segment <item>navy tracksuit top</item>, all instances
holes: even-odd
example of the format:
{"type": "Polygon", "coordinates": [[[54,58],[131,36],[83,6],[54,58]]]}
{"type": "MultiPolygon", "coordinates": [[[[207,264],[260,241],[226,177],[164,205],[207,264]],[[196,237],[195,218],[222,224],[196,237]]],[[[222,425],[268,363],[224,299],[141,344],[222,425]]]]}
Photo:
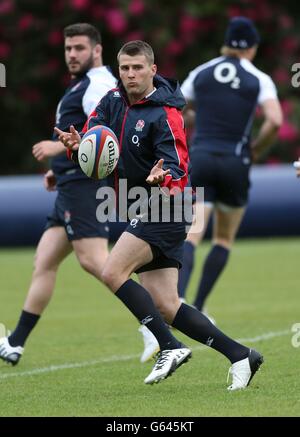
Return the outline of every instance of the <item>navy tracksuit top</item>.
{"type": "Polygon", "coordinates": [[[171,174],[166,176],[164,181],[161,185],[169,188],[171,192],[172,188],[179,188],[182,192],[187,183],[188,173],[188,152],[184,127],[184,123],[181,110],[186,103],[177,81],[156,75],[154,81],[155,91],[140,101],[132,105],[128,103],[125,90],[120,82],[118,88],[111,90],[105,95],[89,118],[82,132],[97,125],[105,125],[114,131],[119,141],[120,149],[120,157],[117,168],[114,173],[114,178],[127,178],[128,189],[136,186],[145,187],[149,192],[150,186],[145,181],[152,168],[159,159],[164,158],[163,169],[170,169],[171,174]]]}

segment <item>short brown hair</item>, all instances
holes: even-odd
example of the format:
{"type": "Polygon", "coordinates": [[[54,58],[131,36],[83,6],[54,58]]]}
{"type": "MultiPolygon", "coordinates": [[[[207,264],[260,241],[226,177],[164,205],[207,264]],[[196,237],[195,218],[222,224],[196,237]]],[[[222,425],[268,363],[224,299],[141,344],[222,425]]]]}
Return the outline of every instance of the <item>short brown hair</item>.
{"type": "Polygon", "coordinates": [[[152,47],[147,43],[143,41],[139,40],[134,40],[136,41],[130,41],[128,42],[124,45],[122,47],[118,53],[117,58],[119,60],[120,55],[125,54],[130,55],[128,56],[144,55],[150,64],[154,64],[154,53],[152,47]]]}
{"type": "Polygon", "coordinates": [[[88,23],[75,23],[64,28],[64,38],[68,37],[79,36],[88,36],[92,44],[96,45],[97,44],[101,44],[101,35],[97,28],[96,28],[92,25],[88,23]]]}

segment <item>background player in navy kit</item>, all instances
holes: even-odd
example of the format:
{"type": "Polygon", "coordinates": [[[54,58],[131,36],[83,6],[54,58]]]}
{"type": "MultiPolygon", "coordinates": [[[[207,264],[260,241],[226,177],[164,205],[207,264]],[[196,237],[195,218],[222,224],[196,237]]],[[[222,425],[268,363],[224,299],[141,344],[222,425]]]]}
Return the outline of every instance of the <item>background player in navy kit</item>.
{"type": "MultiPolygon", "coordinates": [[[[194,305],[202,312],[204,302],[226,264],[234,240],[244,214],[248,198],[249,180],[249,171],[252,159],[256,157],[272,143],[282,122],[282,114],[275,87],[270,77],[255,67],[251,61],[254,59],[259,41],[259,35],[251,20],[244,17],[234,17],[230,22],[225,35],[225,44],[221,51],[223,55],[195,68],[183,83],[181,89],[188,103],[186,110],[187,122],[195,122],[195,132],[190,152],[192,186],[204,186],[204,228],[201,233],[190,230],[185,245],[184,263],[180,273],[179,284],[179,294],[183,299],[193,266],[195,248],[204,235],[210,215],[214,211],[212,248],[205,261],[194,305]],[[255,140],[251,142],[250,133],[257,104],[261,106],[264,117],[264,121],[255,140]]],[[[199,205],[195,205],[199,212],[199,205]]]]}
{"type": "MultiPolygon", "coordinates": [[[[37,248],[33,276],[20,319],[14,332],[7,338],[0,339],[0,358],[12,363],[17,364],[23,352],[24,343],[50,300],[54,289],[57,270],[60,264],[73,249],[82,268],[101,280],[101,272],[108,253],[108,226],[96,221],[96,210],[98,203],[96,199],[96,191],[104,182],[97,182],[86,177],[78,165],[67,159],[66,150],[55,134],[52,141],[43,141],[33,145],[33,155],[40,161],[53,156],[51,169],[45,176],[45,186],[48,191],[57,189],[58,193],[53,212],[48,218],[46,229],[41,238],[37,248]]],[[[103,96],[116,85],[116,80],[107,67],[103,66],[102,55],[101,36],[95,27],[86,23],[78,23],[66,27],[64,31],[65,43],[65,60],[72,79],[69,87],[59,103],[57,110],[56,126],[67,130],[72,122],[80,131],[88,117],[103,96]]]]}
{"type": "MultiPolygon", "coordinates": [[[[118,90],[111,90],[101,101],[88,120],[87,127],[91,128],[98,124],[108,125],[116,134],[119,140],[121,153],[117,171],[120,178],[125,178],[129,188],[142,187],[147,192],[148,220],[143,220],[137,216],[122,234],[112,250],[105,264],[102,274],[102,278],[109,288],[128,308],[141,323],[147,326],[157,339],[160,346],[160,352],[152,371],[145,380],[145,384],[152,384],[168,377],[184,362],[190,357],[191,351],[180,343],[171,333],[160,314],[162,314],[167,322],[190,337],[211,347],[225,355],[232,363],[233,382],[229,390],[245,388],[262,362],[262,355],[236,342],[225,335],[195,308],[180,302],[177,290],[178,271],[182,258],[183,243],[186,235],[186,222],[172,219],[175,206],[174,198],[175,192],[182,192],[187,183],[188,154],[181,110],[185,103],[177,82],[165,79],[156,74],[157,67],[154,63],[154,55],[151,47],[143,41],[131,41],[123,46],[118,55],[120,82],[118,90]],[[169,202],[170,210],[170,219],[160,215],[158,221],[153,221],[151,213],[156,202],[149,202],[150,185],[168,189],[170,194],[163,194],[164,202],[169,202]],[[133,272],[138,273],[141,285],[129,278],[133,272]]],[[[78,132],[71,127],[71,134],[57,129],[59,137],[68,148],[78,149],[80,138],[78,132]]]]}

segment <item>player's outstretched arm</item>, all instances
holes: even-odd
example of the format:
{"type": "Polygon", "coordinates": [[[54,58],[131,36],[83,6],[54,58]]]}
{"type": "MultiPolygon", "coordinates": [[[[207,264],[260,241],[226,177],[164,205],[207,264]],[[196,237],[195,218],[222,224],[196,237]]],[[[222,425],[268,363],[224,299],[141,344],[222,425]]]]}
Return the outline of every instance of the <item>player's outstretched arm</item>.
{"type": "Polygon", "coordinates": [[[42,161],[48,159],[48,158],[56,156],[62,153],[65,153],[65,148],[63,144],[61,142],[57,141],[48,140],[44,140],[35,144],[32,149],[33,156],[38,160],[36,161],[42,161]]]}

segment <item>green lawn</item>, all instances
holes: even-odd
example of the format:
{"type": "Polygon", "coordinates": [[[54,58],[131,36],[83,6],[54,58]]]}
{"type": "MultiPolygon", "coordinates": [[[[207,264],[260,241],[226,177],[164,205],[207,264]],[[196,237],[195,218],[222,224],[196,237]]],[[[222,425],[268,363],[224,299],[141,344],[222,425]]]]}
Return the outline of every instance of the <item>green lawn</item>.
{"type": "MultiPolygon", "coordinates": [[[[226,380],[229,364],[224,357],[176,332],[177,336],[193,349],[193,358],[170,378],[155,386],[146,386],[142,381],[150,371],[152,364],[140,364],[139,357],[142,350],[142,340],[137,330],[137,322],[115,297],[110,294],[102,285],[81,270],[74,257],[70,256],[62,266],[59,274],[54,298],[26,345],[25,353],[19,365],[14,368],[0,362],[0,416],[160,416],[164,417],[241,416],[300,416],[300,382],[299,378],[300,348],[293,348],[291,328],[294,323],[300,323],[299,282],[300,239],[268,239],[264,240],[241,240],[236,243],[227,268],[215,289],[208,303],[209,312],[216,318],[219,327],[231,336],[242,339],[248,345],[257,348],[265,356],[265,363],[247,390],[230,393],[226,391],[226,380]]],[[[1,299],[0,308],[0,321],[12,330],[17,320],[30,280],[34,250],[7,250],[1,249],[0,254],[1,275],[0,280],[1,299]]],[[[198,250],[196,267],[189,289],[188,299],[192,300],[202,261],[209,247],[206,242],[198,250]]]]}

